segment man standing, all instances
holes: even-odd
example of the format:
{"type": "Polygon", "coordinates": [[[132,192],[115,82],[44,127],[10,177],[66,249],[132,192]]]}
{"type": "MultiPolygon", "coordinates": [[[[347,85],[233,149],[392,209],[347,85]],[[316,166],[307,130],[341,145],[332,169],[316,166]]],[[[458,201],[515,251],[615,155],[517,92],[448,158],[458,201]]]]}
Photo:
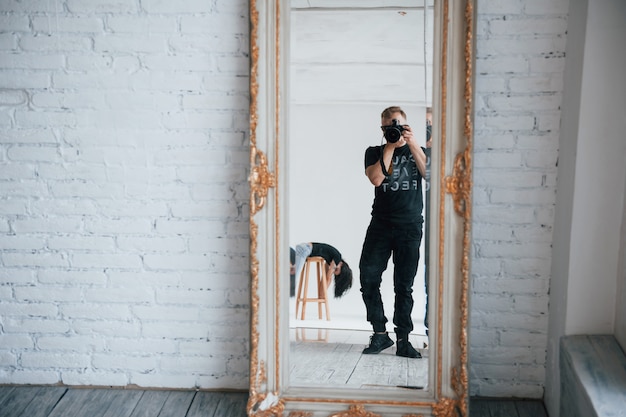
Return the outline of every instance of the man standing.
{"type": "Polygon", "coordinates": [[[389,258],[393,255],[394,270],[393,275],[395,297],[393,322],[395,326],[397,345],[396,355],[411,358],[421,358],[420,353],[409,343],[409,335],[413,328],[411,316],[413,305],[412,289],[419,262],[419,251],[422,235],[423,216],[422,181],[426,173],[426,156],[422,147],[417,143],[410,126],[406,124],[406,113],[399,107],[389,107],[381,113],[381,125],[386,143],[368,148],[365,153],[365,173],[375,188],[372,216],[363,245],[360,263],[361,290],[367,313],[367,320],[371,323],[374,332],[370,339],[370,344],[363,350],[363,354],[376,354],[394,344],[386,330],[387,319],[384,312],[380,288],[383,273],[386,269],[389,258]]]}

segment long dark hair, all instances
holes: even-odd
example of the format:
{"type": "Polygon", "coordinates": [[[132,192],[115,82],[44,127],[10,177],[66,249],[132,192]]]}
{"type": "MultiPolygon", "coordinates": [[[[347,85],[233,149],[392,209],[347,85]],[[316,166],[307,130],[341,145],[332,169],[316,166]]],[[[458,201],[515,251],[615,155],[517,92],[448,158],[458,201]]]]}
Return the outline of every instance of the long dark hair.
{"type": "Polygon", "coordinates": [[[350,289],[352,285],[353,275],[352,271],[348,264],[343,260],[342,261],[341,270],[340,274],[335,275],[334,281],[334,297],[339,298],[343,296],[350,289]]]}

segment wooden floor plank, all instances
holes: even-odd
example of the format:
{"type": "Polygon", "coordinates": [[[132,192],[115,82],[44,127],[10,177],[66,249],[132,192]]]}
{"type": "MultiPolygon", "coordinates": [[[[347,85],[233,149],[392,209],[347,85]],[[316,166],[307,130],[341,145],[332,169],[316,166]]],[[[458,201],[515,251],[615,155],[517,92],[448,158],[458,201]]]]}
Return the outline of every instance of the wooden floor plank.
{"type": "Polygon", "coordinates": [[[332,385],[342,386],[343,385],[354,386],[354,382],[351,379],[355,368],[357,367],[361,357],[363,348],[361,345],[357,345],[344,343],[337,343],[334,353],[326,357],[326,360],[333,357],[337,358],[335,366],[335,372],[329,383],[332,385]]]}
{"type": "Polygon", "coordinates": [[[70,389],[61,399],[51,411],[48,417],[80,416],[80,411],[84,404],[88,399],[89,395],[95,390],[92,389],[70,389]]]}
{"type": "Polygon", "coordinates": [[[476,399],[472,398],[469,402],[469,415],[472,417],[491,417],[489,406],[489,400],[481,399],[476,399]]]}
{"type": "Polygon", "coordinates": [[[406,369],[402,366],[407,363],[401,358],[386,352],[382,352],[376,355],[362,355],[357,367],[355,368],[350,380],[358,383],[358,386],[371,385],[393,386],[398,385],[398,381],[393,379],[396,368],[402,368],[404,376],[402,383],[406,383],[406,369]]]}
{"type": "Polygon", "coordinates": [[[360,359],[362,349],[359,345],[358,350],[355,345],[338,343],[333,350],[327,355],[320,358],[321,363],[325,363],[325,366],[333,370],[332,374],[326,382],[328,385],[337,386],[341,386],[352,385],[351,377],[355,368],[356,368],[360,359]],[[336,358],[335,362],[329,361],[327,360],[332,357],[336,358]]]}
{"type": "Polygon", "coordinates": [[[91,388],[83,403],[83,406],[79,409],[78,416],[103,417],[115,397],[119,394],[120,390],[92,389],[91,388]]]}
{"type": "Polygon", "coordinates": [[[218,405],[218,408],[215,413],[213,417],[228,417],[245,416],[248,397],[248,393],[227,393],[222,400],[218,405]]]}
{"type": "Polygon", "coordinates": [[[9,386],[3,386],[1,387],[0,388],[0,410],[1,410],[2,405],[5,400],[12,395],[12,393],[16,388],[17,387],[9,386]]]}
{"type": "Polygon", "coordinates": [[[13,395],[8,396],[0,407],[0,415],[3,417],[19,417],[24,410],[37,394],[40,390],[40,387],[25,387],[13,391],[13,395]]]}
{"type": "Polygon", "coordinates": [[[219,404],[224,398],[226,394],[219,392],[198,392],[194,397],[193,401],[187,412],[186,417],[212,417],[217,415],[216,412],[219,404]]]}
{"type": "Polygon", "coordinates": [[[314,343],[301,343],[295,350],[296,354],[293,358],[291,370],[291,384],[299,386],[326,384],[336,371],[336,367],[334,363],[330,363],[325,358],[332,357],[337,344],[321,343],[314,343]]]}
{"type": "Polygon", "coordinates": [[[159,415],[171,391],[151,391],[143,391],[141,397],[135,407],[130,417],[154,417],[159,415]]]}
{"type": "Polygon", "coordinates": [[[547,412],[542,402],[538,401],[521,400],[516,402],[516,408],[518,412],[519,417],[548,417],[547,412]]]}
{"type": "Polygon", "coordinates": [[[517,408],[516,410],[515,402],[510,400],[505,400],[501,401],[491,401],[489,405],[490,413],[491,417],[518,417],[517,408]]]}
{"type": "Polygon", "coordinates": [[[160,414],[157,416],[162,417],[177,417],[186,416],[187,411],[196,393],[195,391],[174,391],[170,393],[170,394],[164,404],[160,414]]]}
{"type": "Polygon", "coordinates": [[[135,390],[117,390],[112,397],[111,395],[109,407],[103,415],[103,417],[129,417],[132,413],[136,406],[142,396],[142,392],[135,390]]]}
{"type": "Polygon", "coordinates": [[[61,399],[66,393],[68,389],[64,387],[41,387],[41,388],[36,396],[23,411],[21,417],[47,417],[61,399]]]}

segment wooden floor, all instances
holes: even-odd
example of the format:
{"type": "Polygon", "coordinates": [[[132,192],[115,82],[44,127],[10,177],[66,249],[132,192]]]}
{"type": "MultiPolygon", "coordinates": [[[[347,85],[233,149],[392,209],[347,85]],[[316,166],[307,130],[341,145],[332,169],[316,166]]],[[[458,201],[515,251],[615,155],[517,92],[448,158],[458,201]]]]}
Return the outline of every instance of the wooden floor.
{"type": "Polygon", "coordinates": [[[396,356],[396,344],[376,355],[363,355],[362,350],[369,344],[370,331],[339,330],[298,328],[292,330],[290,356],[290,386],[314,386],[356,388],[402,388],[425,389],[428,383],[428,350],[417,346],[423,357],[419,359],[412,359],[396,356]]]}
{"type": "MultiPolygon", "coordinates": [[[[235,392],[207,392],[187,391],[104,389],[22,386],[0,386],[0,416],[5,417],[194,417],[198,416],[209,417],[245,417],[246,411],[247,393],[235,392]]],[[[470,417],[548,417],[541,401],[531,400],[473,399],[470,403],[470,417]]]]}
{"type": "Polygon", "coordinates": [[[5,417],[201,417],[238,417],[246,415],[247,393],[235,393],[155,390],[151,391],[115,389],[98,389],[55,387],[39,387],[23,386],[17,387],[5,386],[0,388],[0,416],[5,417]]]}
{"type": "Polygon", "coordinates": [[[470,401],[469,413],[470,417],[549,417],[541,400],[516,400],[494,399],[471,398],[470,401]]]}
{"type": "Polygon", "coordinates": [[[377,355],[363,355],[362,351],[365,345],[358,344],[297,342],[292,344],[291,350],[290,383],[294,386],[314,386],[354,388],[413,387],[417,389],[425,389],[428,382],[428,358],[414,359],[395,356],[395,345],[377,355]]]}

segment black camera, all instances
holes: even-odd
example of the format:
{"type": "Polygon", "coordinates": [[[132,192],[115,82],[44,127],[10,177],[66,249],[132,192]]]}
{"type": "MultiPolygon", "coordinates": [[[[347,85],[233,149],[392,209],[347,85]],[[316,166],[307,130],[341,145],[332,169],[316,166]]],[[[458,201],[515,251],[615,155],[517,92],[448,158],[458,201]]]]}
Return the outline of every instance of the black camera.
{"type": "Polygon", "coordinates": [[[402,137],[402,133],[405,129],[399,122],[397,119],[393,119],[390,126],[385,127],[384,134],[385,139],[390,143],[394,143],[398,141],[402,137]]]}

